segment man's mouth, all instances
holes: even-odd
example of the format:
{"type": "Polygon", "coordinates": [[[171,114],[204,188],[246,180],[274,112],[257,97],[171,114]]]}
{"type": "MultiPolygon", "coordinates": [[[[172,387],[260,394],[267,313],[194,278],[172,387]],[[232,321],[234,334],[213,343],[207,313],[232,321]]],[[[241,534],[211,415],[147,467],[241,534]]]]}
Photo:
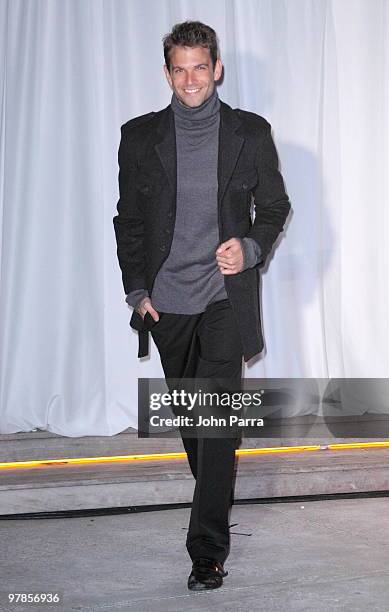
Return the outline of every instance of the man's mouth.
{"type": "Polygon", "coordinates": [[[195,88],[197,89],[184,89],[184,92],[188,94],[194,94],[200,91],[200,88],[195,88]]]}

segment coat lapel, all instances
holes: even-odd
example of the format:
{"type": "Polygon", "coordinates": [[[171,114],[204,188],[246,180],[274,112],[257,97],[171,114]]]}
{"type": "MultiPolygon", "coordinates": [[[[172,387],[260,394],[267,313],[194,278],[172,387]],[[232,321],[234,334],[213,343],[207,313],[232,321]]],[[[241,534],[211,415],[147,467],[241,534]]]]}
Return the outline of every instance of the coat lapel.
{"type": "Polygon", "coordinates": [[[158,156],[165,171],[171,188],[173,193],[176,194],[177,169],[176,152],[176,144],[174,120],[173,112],[170,105],[163,112],[157,131],[157,136],[158,140],[154,146],[158,156]]]}
{"type": "MultiPolygon", "coordinates": [[[[235,133],[240,126],[241,122],[236,113],[225,103],[221,101],[220,114],[219,139],[218,160],[218,200],[220,205],[227,186],[235,167],[245,139],[235,133]]],[[[154,146],[158,156],[165,171],[171,188],[173,193],[176,194],[177,170],[177,164],[176,141],[173,111],[170,105],[163,112],[157,131],[157,140],[154,146]]]]}
{"type": "Polygon", "coordinates": [[[221,101],[220,116],[219,139],[218,170],[218,200],[220,205],[228,183],[234,170],[244,142],[244,138],[236,134],[237,129],[241,126],[241,121],[231,107],[221,101]]]}

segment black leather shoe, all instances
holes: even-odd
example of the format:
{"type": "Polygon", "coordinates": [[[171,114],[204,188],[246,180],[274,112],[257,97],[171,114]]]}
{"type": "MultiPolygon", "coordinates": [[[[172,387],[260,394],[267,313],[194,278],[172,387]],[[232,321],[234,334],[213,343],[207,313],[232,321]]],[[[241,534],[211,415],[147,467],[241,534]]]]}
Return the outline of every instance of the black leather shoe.
{"type": "Polygon", "coordinates": [[[192,571],[188,579],[188,588],[195,591],[219,588],[223,583],[223,578],[229,574],[224,570],[223,566],[220,562],[213,559],[204,558],[200,558],[193,561],[192,571]]]}

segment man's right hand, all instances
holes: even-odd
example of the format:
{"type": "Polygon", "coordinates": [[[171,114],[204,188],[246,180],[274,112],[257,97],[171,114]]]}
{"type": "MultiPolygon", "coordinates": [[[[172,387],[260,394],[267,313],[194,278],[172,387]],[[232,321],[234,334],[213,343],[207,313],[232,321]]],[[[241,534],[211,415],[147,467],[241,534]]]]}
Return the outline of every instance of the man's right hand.
{"type": "Polygon", "coordinates": [[[136,309],[137,312],[141,315],[142,319],[143,319],[146,313],[149,312],[153,319],[157,322],[159,321],[159,315],[157,311],[153,308],[151,301],[149,297],[144,297],[139,303],[136,309]]]}

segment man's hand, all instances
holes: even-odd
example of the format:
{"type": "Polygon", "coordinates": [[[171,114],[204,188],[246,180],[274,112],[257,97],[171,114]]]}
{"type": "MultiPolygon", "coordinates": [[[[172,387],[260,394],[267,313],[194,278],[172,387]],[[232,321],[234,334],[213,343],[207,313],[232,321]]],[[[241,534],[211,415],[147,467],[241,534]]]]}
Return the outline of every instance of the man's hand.
{"type": "Polygon", "coordinates": [[[240,239],[232,238],[221,244],[216,251],[216,259],[221,273],[225,275],[230,275],[238,273],[242,271],[244,261],[242,248],[240,239]]]}
{"type": "Polygon", "coordinates": [[[139,303],[136,309],[139,314],[144,318],[145,314],[149,312],[154,320],[155,322],[159,321],[159,315],[157,311],[153,308],[151,301],[149,297],[144,297],[139,303]]]}

